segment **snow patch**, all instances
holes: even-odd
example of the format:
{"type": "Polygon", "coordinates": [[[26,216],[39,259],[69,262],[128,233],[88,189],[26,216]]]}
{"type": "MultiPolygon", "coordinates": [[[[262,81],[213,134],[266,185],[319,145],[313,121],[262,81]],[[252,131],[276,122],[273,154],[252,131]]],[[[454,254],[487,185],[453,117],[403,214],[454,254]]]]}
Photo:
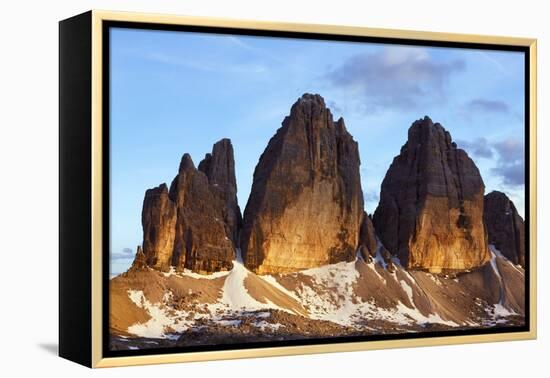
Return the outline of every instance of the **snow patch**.
{"type": "MultiPolygon", "coordinates": [[[[278,306],[267,299],[267,303],[262,303],[258,301],[251,296],[246,288],[244,283],[247,277],[250,272],[244,267],[240,251],[240,249],[237,249],[237,258],[233,262],[233,267],[225,279],[222,291],[222,295],[220,303],[210,305],[211,308],[219,311],[233,313],[258,311],[271,309],[284,311],[292,314],[296,314],[294,311],[278,306]]],[[[285,289],[283,292],[287,292],[285,289]]]]}
{"type": "Polygon", "coordinates": [[[491,255],[491,259],[490,261],[492,268],[498,279],[500,289],[499,302],[493,305],[493,307],[488,309],[487,312],[491,313],[496,319],[511,316],[518,314],[512,310],[508,308],[504,305],[505,294],[504,281],[502,277],[498,268],[497,262],[497,258],[509,263],[513,266],[506,257],[504,257],[500,251],[493,245],[489,243],[489,247],[491,255]]]}
{"type": "Polygon", "coordinates": [[[257,276],[267,283],[271,285],[287,295],[298,301],[300,301],[300,299],[294,292],[287,289],[277,281],[275,277],[270,275],[260,275],[262,276],[257,276]]]}
{"type": "Polygon", "coordinates": [[[273,331],[277,331],[277,330],[282,327],[286,327],[282,324],[278,323],[271,323],[267,322],[264,320],[257,322],[253,322],[252,325],[256,327],[261,329],[263,331],[268,330],[273,331]]]}
{"type": "Polygon", "coordinates": [[[175,276],[180,277],[188,277],[196,279],[214,279],[227,276],[231,271],[225,271],[215,272],[211,274],[202,274],[196,273],[188,269],[183,269],[185,270],[176,273],[175,267],[171,266],[168,272],[162,272],[165,277],[175,276]]]}
{"type": "Polygon", "coordinates": [[[141,337],[154,338],[168,338],[168,333],[173,331],[178,332],[182,332],[189,328],[192,322],[187,320],[189,313],[181,311],[174,311],[174,314],[169,314],[166,310],[162,303],[158,303],[152,304],[145,296],[142,290],[128,290],[130,300],[138,307],[144,309],[151,318],[146,323],[137,323],[128,327],[128,332],[141,337]]]}
{"type": "MultiPolygon", "coordinates": [[[[355,294],[354,285],[359,277],[359,273],[356,268],[357,261],[348,263],[344,262],[307,270],[299,273],[312,277],[314,286],[312,287],[302,283],[297,292],[302,305],[307,309],[312,319],[331,321],[343,325],[359,328],[365,328],[369,320],[383,320],[403,325],[437,323],[453,327],[460,326],[455,322],[446,320],[435,314],[423,315],[416,307],[413,296],[413,288],[416,284],[414,277],[404,270],[398,261],[393,261],[397,269],[392,274],[393,278],[398,282],[409,299],[412,307],[408,307],[399,301],[394,308],[382,308],[372,301],[364,301],[355,294]],[[406,280],[397,278],[397,270],[405,276],[406,280]]],[[[381,277],[376,270],[376,263],[384,269],[386,265],[378,250],[375,262],[367,265],[381,277]]]]}
{"type": "Polygon", "coordinates": [[[217,320],[216,323],[222,326],[238,327],[241,323],[243,321],[236,319],[232,319],[230,320],[225,319],[221,320],[217,320]]]}
{"type": "Polygon", "coordinates": [[[303,284],[298,290],[298,297],[301,298],[302,305],[308,310],[311,318],[321,320],[328,320],[343,325],[352,325],[355,323],[353,319],[357,312],[357,301],[351,301],[354,296],[353,286],[360,274],[355,267],[357,260],[350,262],[342,262],[301,271],[300,274],[312,277],[317,290],[303,284]]]}
{"type": "Polygon", "coordinates": [[[516,315],[518,314],[512,310],[509,309],[504,307],[503,305],[499,303],[500,304],[495,304],[493,309],[493,313],[495,316],[496,317],[506,317],[516,315]]]}
{"type": "Polygon", "coordinates": [[[413,292],[412,288],[408,285],[408,283],[403,280],[400,280],[400,282],[401,286],[406,293],[413,309],[415,306],[414,300],[413,297],[413,292]]]}
{"type": "Polygon", "coordinates": [[[244,282],[248,275],[248,271],[241,263],[234,259],[233,263],[233,267],[226,279],[223,287],[221,303],[233,310],[250,311],[258,310],[266,308],[265,305],[252,298],[245,287],[244,282]]]}

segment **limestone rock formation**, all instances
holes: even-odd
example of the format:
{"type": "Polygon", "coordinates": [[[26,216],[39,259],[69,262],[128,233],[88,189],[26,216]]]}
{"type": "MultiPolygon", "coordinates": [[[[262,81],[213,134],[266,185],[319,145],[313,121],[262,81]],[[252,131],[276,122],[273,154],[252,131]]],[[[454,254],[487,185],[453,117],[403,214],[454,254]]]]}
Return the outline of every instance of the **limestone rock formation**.
{"type": "Polygon", "coordinates": [[[142,244],[147,264],[155,269],[166,270],[170,267],[174,243],[176,219],[176,205],[169,197],[168,189],[165,183],[157,187],[146,191],[142,209],[143,244],[142,244]]]}
{"type": "Polygon", "coordinates": [[[377,243],[376,236],[373,224],[371,219],[369,215],[365,212],[363,212],[362,220],[360,230],[359,238],[360,252],[362,256],[365,261],[371,261],[372,257],[374,257],[376,253],[377,243]]]}
{"type": "Polygon", "coordinates": [[[493,191],[485,196],[484,203],[484,219],[488,234],[488,239],[489,243],[494,245],[503,255],[515,264],[520,265],[525,268],[525,230],[524,221],[518,213],[514,204],[504,193],[497,191],[493,191]]]}
{"type": "Polygon", "coordinates": [[[206,174],[210,185],[210,189],[213,195],[218,202],[218,206],[222,209],[224,224],[227,236],[233,241],[235,245],[238,245],[238,233],[242,224],[242,218],[236,195],[237,191],[234,156],[233,147],[230,140],[226,138],[214,144],[212,153],[208,153],[200,163],[198,169],[206,174]]]}
{"type": "Polygon", "coordinates": [[[133,262],[129,270],[130,271],[141,271],[147,269],[148,265],[146,261],[146,258],[141,246],[139,246],[138,245],[136,254],[133,262]]]}
{"type": "Polygon", "coordinates": [[[330,263],[353,260],[358,243],[359,229],[363,212],[363,196],[360,183],[359,167],[360,163],[357,144],[347,130],[341,118],[335,122],[321,95],[304,94],[292,107],[289,115],[284,119],[282,126],[270,140],[255,169],[252,190],[245,210],[241,240],[241,246],[245,263],[248,268],[260,274],[282,273],[315,267],[330,263]]]}
{"type": "Polygon", "coordinates": [[[198,272],[211,272],[232,269],[232,262],[235,258],[235,246],[226,233],[226,226],[224,222],[224,211],[221,204],[215,194],[206,174],[195,168],[190,155],[185,154],[182,159],[178,174],[173,181],[170,188],[170,197],[177,207],[177,219],[175,229],[175,236],[172,260],[172,264],[178,270],[185,268],[198,272]]]}
{"type": "Polygon", "coordinates": [[[241,221],[241,217],[236,195],[237,190],[235,175],[233,151],[231,143],[228,139],[223,139],[214,145],[212,152],[196,168],[189,154],[184,154],[180,164],[178,174],[173,180],[169,190],[165,184],[146,191],[142,214],[142,223],[144,235],[143,248],[146,264],[153,268],[166,271],[172,266],[177,270],[188,269],[201,273],[208,273],[232,268],[232,262],[236,256],[236,243],[241,221]]]}
{"type": "Polygon", "coordinates": [[[464,150],[457,148],[450,135],[439,123],[434,123],[427,117],[413,123],[408,132],[408,140],[394,159],[383,181],[381,188],[380,202],[373,216],[374,225],[383,244],[392,254],[397,256],[403,265],[411,269],[427,270],[434,273],[472,269],[481,266],[490,259],[483,217],[484,183],[476,166],[464,150]]]}

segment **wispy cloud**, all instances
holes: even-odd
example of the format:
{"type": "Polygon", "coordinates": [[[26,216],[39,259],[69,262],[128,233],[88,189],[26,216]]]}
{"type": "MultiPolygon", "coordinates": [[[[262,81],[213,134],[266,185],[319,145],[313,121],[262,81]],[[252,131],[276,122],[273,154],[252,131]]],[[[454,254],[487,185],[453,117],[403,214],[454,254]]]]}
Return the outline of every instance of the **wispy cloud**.
{"type": "Polygon", "coordinates": [[[525,184],[525,167],[524,142],[515,138],[510,138],[491,143],[484,136],[471,141],[458,140],[457,144],[473,157],[490,159],[494,158],[495,166],[489,171],[499,178],[503,184],[512,187],[517,187],[525,184]]]}
{"type": "Polygon", "coordinates": [[[148,60],[160,63],[183,67],[210,73],[215,73],[217,74],[226,72],[229,73],[245,74],[256,73],[263,73],[268,71],[269,69],[266,65],[257,63],[240,63],[236,62],[232,64],[222,64],[213,60],[196,59],[188,56],[182,57],[176,55],[166,54],[155,52],[156,53],[151,53],[146,56],[148,60]]]}
{"type": "Polygon", "coordinates": [[[383,48],[376,52],[359,54],[351,57],[339,67],[329,72],[327,76],[332,85],[351,91],[362,99],[370,109],[383,108],[411,109],[430,102],[445,101],[447,94],[447,84],[451,76],[456,73],[464,70],[465,64],[464,60],[457,59],[450,61],[438,61],[431,56],[426,49],[410,47],[392,47],[383,48]]]}
{"type": "Polygon", "coordinates": [[[378,206],[379,200],[379,193],[377,190],[371,189],[366,189],[362,191],[364,192],[363,193],[365,205],[365,210],[367,210],[367,212],[373,212],[376,207],[378,206]]]}
{"type": "Polygon", "coordinates": [[[132,249],[130,248],[123,248],[121,252],[112,252],[110,258],[111,256],[111,260],[123,260],[132,259],[134,258],[134,254],[132,249]]]}
{"type": "Polygon", "coordinates": [[[493,113],[508,114],[510,111],[508,104],[502,101],[498,100],[492,100],[486,99],[478,98],[470,101],[466,104],[466,108],[471,111],[484,112],[489,113],[493,113]]]}
{"type": "Polygon", "coordinates": [[[471,141],[457,140],[457,144],[462,148],[467,151],[468,154],[476,157],[483,158],[493,158],[493,151],[492,147],[486,138],[480,137],[471,141]]]}
{"type": "Polygon", "coordinates": [[[254,48],[249,44],[245,42],[240,38],[235,36],[230,36],[232,35],[225,37],[227,38],[226,40],[235,45],[238,47],[248,50],[254,50],[254,48]]]}
{"type": "Polygon", "coordinates": [[[485,60],[492,64],[498,71],[504,74],[508,74],[508,71],[501,62],[500,62],[491,55],[483,51],[478,50],[477,53],[480,56],[485,60]]]}
{"type": "Polygon", "coordinates": [[[368,191],[364,191],[364,200],[367,202],[378,202],[379,200],[379,193],[374,190],[366,190],[368,191]]]}
{"type": "Polygon", "coordinates": [[[514,138],[510,138],[503,141],[493,144],[499,156],[496,167],[492,168],[492,172],[502,178],[504,184],[511,186],[517,186],[524,185],[525,181],[525,151],[523,142],[514,138]]]}
{"type": "Polygon", "coordinates": [[[335,117],[336,118],[342,115],[344,111],[343,110],[337,103],[331,100],[329,102],[328,100],[327,106],[332,112],[335,117]]]}

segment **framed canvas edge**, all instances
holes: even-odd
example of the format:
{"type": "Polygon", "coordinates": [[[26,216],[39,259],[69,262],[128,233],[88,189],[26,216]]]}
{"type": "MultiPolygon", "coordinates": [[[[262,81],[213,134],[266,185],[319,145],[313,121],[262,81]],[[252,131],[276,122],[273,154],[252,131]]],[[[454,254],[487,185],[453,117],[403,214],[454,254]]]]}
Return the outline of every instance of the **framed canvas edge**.
{"type": "Polygon", "coordinates": [[[91,122],[92,160],[92,249],[91,254],[92,288],[91,298],[92,304],[92,368],[155,364],[263,357],[359,351],[368,350],[509,341],[532,340],[537,338],[537,280],[536,269],[537,225],[537,101],[537,39],[525,38],[421,31],[315,24],[304,24],[173,15],[92,10],[92,118],[91,122]],[[280,31],[405,39],[426,41],[454,42],[527,47],[529,51],[529,151],[529,197],[530,201],[529,224],[529,285],[529,331],[513,332],[497,334],[465,335],[394,340],[367,341],[332,344],[320,344],[301,346],[291,346],[181,353],[171,353],[155,355],[103,358],[102,274],[103,216],[102,169],[103,165],[102,104],[103,21],[115,21],[178,25],[206,26],[271,31],[280,31]]]}

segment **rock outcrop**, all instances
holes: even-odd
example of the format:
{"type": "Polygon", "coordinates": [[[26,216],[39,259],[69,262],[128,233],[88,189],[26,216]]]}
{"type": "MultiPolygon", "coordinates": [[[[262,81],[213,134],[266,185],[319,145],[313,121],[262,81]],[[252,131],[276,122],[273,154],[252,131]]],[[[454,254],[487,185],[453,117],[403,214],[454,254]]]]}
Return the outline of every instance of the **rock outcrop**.
{"type": "Polygon", "coordinates": [[[516,265],[520,265],[525,268],[525,230],[524,221],[518,213],[514,204],[504,193],[497,191],[493,191],[485,196],[484,203],[484,220],[487,230],[489,243],[494,245],[505,257],[516,265]]]}
{"type": "Polygon", "coordinates": [[[261,156],[255,170],[251,193],[245,210],[241,240],[241,246],[245,263],[248,268],[260,274],[282,273],[315,267],[335,262],[352,260],[355,256],[363,208],[363,196],[360,183],[359,167],[360,163],[357,144],[347,130],[341,117],[336,123],[321,96],[305,94],[292,106],[291,110],[261,156]]]}
{"type": "Polygon", "coordinates": [[[376,235],[372,221],[370,216],[365,212],[363,212],[362,219],[359,236],[359,244],[360,248],[359,250],[363,259],[368,262],[372,260],[376,253],[377,243],[376,235]]]}
{"type": "Polygon", "coordinates": [[[223,139],[214,145],[212,152],[196,168],[189,154],[184,154],[180,164],[178,174],[173,180],[169,190],[165,184],[146,191],[142,214],[142,223],[144,235],[143,248],[146,264],[153,268],[165,271],[173,266],[177,270],[188,269],[201,273],[207,273],[231,269],[232,263],[236,256],[236,243],[241,222],[241,217],[236,195],[237,190],[235,175],[233,151],[231,143],[228,139],[223,139]]]}
{"type": "Polygon", "coordinates": [[[168,189],[165,183],[157,187],[146,191],[142,209],[143,244],[142,245],[146,259],[147,265],[153,268],[161,270],[166,270],[170,267],[173,251],[175,234],[176,216],[176,204],[169,197],[168,189]]]}
{"type": "Polygon", "coordinates": [[[232,262],[235,258],[235,247],[226,231],[226,225],[224,221],[224,210],[210,183],[207,175],[195,167],[189,154],[185,154],[182,159],[178,174],[173,181],[170,188],[170,197],[177,207],[177,219],[175,229],[175,235],[172,264],[178,270],[186,268],[201,273],[232,269],[232,262]]]}
{"type": "Polygon", "coordinates": [[[129,271],[140,271],[145,270],[149,267],[148,266],[146,259],[145,254],[144,254],[141,246],[137,246],[136,256],[135,254],[134,260],[130,268],[129,267],[129,271]]]}
{"type": "Polygon", "coordinates": [[[240,209],[237,200],[237,188],[235,172],[234,152],[230,139],[223,139],[213,145],[212,153],[208,153],[200,163],[198,169],[206,174],[210,185],[210,189],[214,197],[218,203],[217,206],[222,209],[223,220],[227,236],[231,239],[236,246],[239,244],[238,236],[242,223],[242,218],[240,209]]]}
{"type": "Polygon", "coordinates": [[[408,140],[394,159],[382,183],[380,201],[373,218],[374,225],[383,244],[392,254],[398,257],[403,265],[410,269],[427,270],[434,273],[466,270],[478,267],[487,262],[490,257],[483,219],[483,208],[484,184],[478,169],[464,150],[457,148],[450,135],[439,123],[434,123],[426,117],[413,123],[408,132],[408,140]]]}

